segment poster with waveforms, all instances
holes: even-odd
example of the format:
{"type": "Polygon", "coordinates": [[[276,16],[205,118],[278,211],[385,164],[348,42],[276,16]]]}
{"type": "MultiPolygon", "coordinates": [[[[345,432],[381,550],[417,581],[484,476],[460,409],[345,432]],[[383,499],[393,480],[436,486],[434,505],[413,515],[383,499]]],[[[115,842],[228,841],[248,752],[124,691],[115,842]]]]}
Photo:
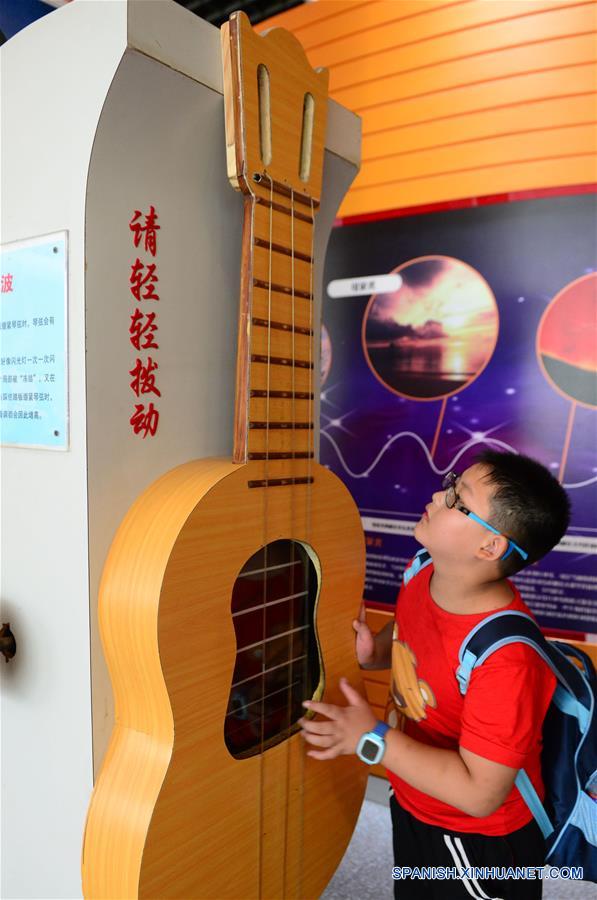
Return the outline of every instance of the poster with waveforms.
{"type": "Polygon", "coordinates": [[[483,449],[513,450],[541,460],[565,486],[572,500],[572,524],[563,542],[542,561],[524,570],[515,579],[525,600],[547,631],[574,636],[597,633],[597,280],[595,195],[577,194],[481,205],[344,225],[333,231],[326,260],[322,333],[321,460],[345,482],[359,506],[367,541],[368,563],[365,596],[368,601],[393,605],[404,565],[419,548],[411,532],[445,473],[466,468],[483,449]]]}

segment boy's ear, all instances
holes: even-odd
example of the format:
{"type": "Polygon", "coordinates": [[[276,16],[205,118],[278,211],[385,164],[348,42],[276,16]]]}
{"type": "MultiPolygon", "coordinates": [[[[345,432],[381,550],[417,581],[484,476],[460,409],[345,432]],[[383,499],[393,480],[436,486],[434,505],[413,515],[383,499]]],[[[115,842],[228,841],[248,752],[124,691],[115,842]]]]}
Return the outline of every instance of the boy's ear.
{"type": "Polygon", "coordinates": [[[478,558],[488,561],[498,561],[506,554],[508,547],[508,540],[502,535],[497,535],[489,534],[480,546],[477,552],[478,558]]]}

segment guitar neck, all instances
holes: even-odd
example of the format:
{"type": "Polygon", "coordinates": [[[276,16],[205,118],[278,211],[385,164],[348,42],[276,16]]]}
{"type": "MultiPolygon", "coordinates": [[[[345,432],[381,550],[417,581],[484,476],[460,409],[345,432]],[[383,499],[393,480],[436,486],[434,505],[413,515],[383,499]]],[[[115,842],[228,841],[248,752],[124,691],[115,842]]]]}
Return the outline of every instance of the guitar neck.
{"type": "Polygon", "coordinates": [[[264,177],[251,185],[251,192],[245,195],[235,422],[234,461],[265,460],[268,465],[268,477],[297,479],[307,475],[309,460],[313,458],[314,434],[314,373],[318,355],[314,344],[313,257],[314,218],[317,204],[308,197],[264,177]]]}
{"type": "Polygon", "coordinates": [[[249,486],[264,486],[311,481],[310,464],[314,454],[314,367],[317,357],[314,344],[313,259],[314,217],[321,191],[327,104],[328,72],[312,68],[299,42],[289,33],[275,28],[264,36],[255,35],[245,14],[238,12],[222,30],[228,176],[233,186],[243,192],[245,201],[233,462],[263,461],[263,475],[249,486]]]}

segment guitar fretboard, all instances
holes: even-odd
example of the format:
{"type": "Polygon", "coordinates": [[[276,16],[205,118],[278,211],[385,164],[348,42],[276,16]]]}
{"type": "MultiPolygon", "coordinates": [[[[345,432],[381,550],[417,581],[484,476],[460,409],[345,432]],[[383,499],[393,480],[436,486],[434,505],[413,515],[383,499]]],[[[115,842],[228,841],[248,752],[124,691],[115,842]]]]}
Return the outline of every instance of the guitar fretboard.
{"type": "Polygon", "coordinates": [[[264,462],[264,478],[253,481],[250,486],[260,487],[299,483],[311,480],[310,461],[313,457],[314,417],[314,368],[317,358],[314,343],[313,288],[313,232],[316,204],[280,184],[272,185],[264,178],[252,185],[253,193],[245,197],[245,209],[237,390],[235,461],[260,460],[264,462]]]}

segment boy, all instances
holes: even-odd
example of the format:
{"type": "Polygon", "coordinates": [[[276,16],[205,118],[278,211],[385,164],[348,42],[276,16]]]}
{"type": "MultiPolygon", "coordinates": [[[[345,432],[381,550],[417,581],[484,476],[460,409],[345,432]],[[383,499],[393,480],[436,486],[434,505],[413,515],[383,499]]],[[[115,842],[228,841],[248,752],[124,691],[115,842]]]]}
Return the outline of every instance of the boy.
{"type": "MultiPolygon", "coordinates": [[[[563,537],[569,523],[569,501],[563,488],[541,464],[521,455],[487,451],[460,476],[450,472],[417,523],[413,534],[429,553],[418,554],[398,597],[395,620],[374,637],[365,622],[364,607],[355,623],[357,658],[362,668],[383,669],[392,665],[392,696],[404,722],[404,730],[389,729],[378,742],[393,790],[391,802],[395,863],[398,867],[447,867],[463,877],[432,881],[413,878],[393,882],[396,897],[403,898],[541,898],[541,880],[480,880],[465,871],[470,867],[543,866],[545,853],[543,837],[514,783],[518,769],[524,768],[543,800],[540,760],[542,723],[555,687],[555,677],[533,649],[518,642],[497,650],[472,676],[466,696],[460,695],[455,675],[460,644],[474,626],[498,610],[529,612],[508,576],[543,557],[563,537]]],[[[340,684],[348,704],[345,708],[311,701],[303,705],[327,719],[301,719],[304,738],[316,748],[308,754],[318,760],[355,752],[363,735],[380,725],[365,699],[344,680],[340,684]]]]}

